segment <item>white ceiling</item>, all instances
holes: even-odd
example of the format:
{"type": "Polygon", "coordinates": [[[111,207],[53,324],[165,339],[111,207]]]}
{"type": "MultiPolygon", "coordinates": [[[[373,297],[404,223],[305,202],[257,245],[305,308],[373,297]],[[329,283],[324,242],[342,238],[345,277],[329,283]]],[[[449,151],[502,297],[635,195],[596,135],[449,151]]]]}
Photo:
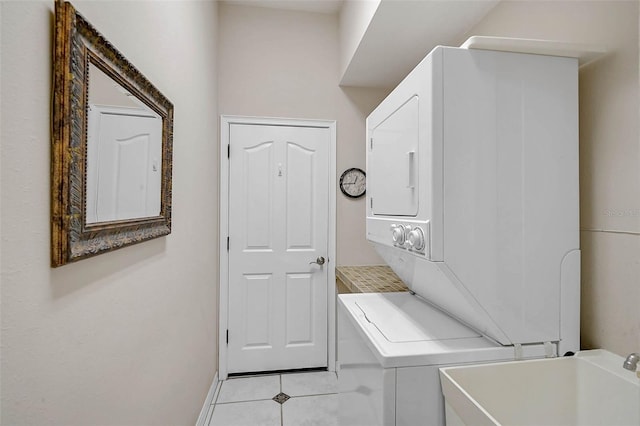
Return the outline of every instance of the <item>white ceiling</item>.
{"type": "Polygon", "coordinates": [[[338,13],[343,3],[343,0],[225,0],[225,2],[233,4],[279,9],[292,10],[311,12],[330,14],[338,13]]]}
{"type": "Polygon", "coordinates": [[[500,0],[440,0],[404,1],[382,0],[342,78],[341,86],[358,86],[388,88],[394,88],[436,45],[459,45],[460,39],[492,9],[498,4],[500,0]]]}

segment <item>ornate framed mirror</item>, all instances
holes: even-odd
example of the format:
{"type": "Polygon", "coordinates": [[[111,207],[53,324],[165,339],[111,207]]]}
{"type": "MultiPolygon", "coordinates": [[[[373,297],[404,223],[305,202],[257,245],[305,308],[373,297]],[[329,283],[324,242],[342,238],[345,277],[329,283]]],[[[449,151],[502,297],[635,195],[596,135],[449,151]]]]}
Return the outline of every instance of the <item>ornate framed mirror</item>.
{"type": "Polygon", "coordinates": [[[173,104],[152,84],[68,2],[57,0],[55,6],[55,38],[53,91],[51,220],[52,224],[52,266],[57,266],[168,234],[171,230],[171,193],[173,104]]]}

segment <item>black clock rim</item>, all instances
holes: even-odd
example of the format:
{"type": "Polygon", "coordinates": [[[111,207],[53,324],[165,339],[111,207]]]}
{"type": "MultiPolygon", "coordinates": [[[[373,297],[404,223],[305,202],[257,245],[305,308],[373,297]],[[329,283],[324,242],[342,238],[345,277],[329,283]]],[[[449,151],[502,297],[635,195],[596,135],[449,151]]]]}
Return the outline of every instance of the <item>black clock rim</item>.
{"type": "Polygon", "coordinates": [[[365,178],[366,178],[366,173],[365,171],[361,169],[356,167],[352,167],[352,168],[347,169],[342,173],[340,178],[339,181],[339,187],[342,193],[347,197],[354,199],[360,198],[366,194],[366,187],[365,185],[365,189],[361,194],[357,195],[352,195],[346,192],[343,186],[343,181],[346,174],[352,171],[356,171],[362,173],[365,178]]]}

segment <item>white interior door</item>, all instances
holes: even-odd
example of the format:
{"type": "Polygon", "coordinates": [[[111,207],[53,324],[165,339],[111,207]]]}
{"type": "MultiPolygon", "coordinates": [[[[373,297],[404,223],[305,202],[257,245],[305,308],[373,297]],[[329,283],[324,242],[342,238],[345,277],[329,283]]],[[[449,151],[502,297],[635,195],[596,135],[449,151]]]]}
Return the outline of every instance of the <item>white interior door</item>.
{"type": "Polygon", "coordinates": [[[228,216],[229,256],[227,368],[229,373],[320,367],[327,367],[327,313],[329,201],[329,154],[331,135],[329,128],[242,124],[231,124],[229,128],[230,153],[229,158],[229,212],[228,216]],[[320,257],[325,259],[324,265],[315,263],[320,257]]]}

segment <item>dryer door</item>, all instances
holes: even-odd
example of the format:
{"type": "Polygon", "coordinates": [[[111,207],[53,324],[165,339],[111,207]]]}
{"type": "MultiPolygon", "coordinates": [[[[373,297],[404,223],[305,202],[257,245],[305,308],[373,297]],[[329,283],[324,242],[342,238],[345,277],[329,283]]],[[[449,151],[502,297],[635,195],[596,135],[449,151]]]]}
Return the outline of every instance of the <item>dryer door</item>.
{"type": "Polygon", "coordinates": [[[371,206],[373,215],[398,216],[416,216],[418,212],[419,176],[418,163],[419,147],[419,97],[414,95],[372,130],[370,144],[368,152],[369,157],[368,166],[368,189],[372,199],[371,206]]]}

